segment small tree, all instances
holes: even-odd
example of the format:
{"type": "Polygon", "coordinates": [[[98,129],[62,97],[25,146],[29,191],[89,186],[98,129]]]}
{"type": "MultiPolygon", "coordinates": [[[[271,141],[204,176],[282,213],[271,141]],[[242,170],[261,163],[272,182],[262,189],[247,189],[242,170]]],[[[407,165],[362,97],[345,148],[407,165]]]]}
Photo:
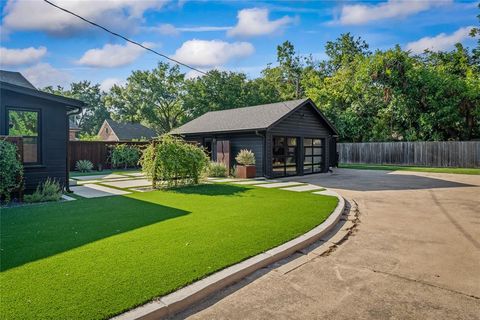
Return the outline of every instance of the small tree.
{"type": "Polygon", "coordinates": [[[6,202],[10,202],[10,196],[11,192],[20,189],[22,185],[23,175],[23,166],[19,160],[17,154],[17,147],[13,144],[4,140],[0,140],[0,199],[3,198],[6,202]]]}
{"type": "Polygon", "coordinates": [[[140,161],[142,169],[146,176],[152,180],[152,186],[156,188],[156,181],[159,180],[165,183],[167,187],[182,185],[197,184],[208,166],[209,160],[203,149],[195,145],[188,143],[181,139],[168,135],[164,135],[158,140],[153,142],[146,148],[140,161]]]}

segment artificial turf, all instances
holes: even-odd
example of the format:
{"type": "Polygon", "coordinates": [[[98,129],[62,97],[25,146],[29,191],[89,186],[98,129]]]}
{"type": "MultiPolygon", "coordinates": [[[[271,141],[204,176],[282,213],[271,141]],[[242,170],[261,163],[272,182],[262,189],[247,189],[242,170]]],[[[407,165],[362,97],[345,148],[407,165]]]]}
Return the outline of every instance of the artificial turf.
{"type": "Polygon", "coordinates": [[[352,169],[371,170],[377,170],[400,171],[410,171],[423,172],[442,173],[461,174],[476,175],[480,175],[480,168],[452,168],[426,167],[404,166],[386,165],[364,164],[340,164],[339,167],[342,168],[352,169]]]}
{"type": "Polygon", "coordinates": [[[244,186],[209,184],[166,191],[158,191],[121,196],[81,200],[24,207],[1,209],[1,237],[0,310],[3,319],[105,319],[173,291],[209,274],[276,246],[304,233],[324,221],[337,205],[337,198],[308,193],[244,186]]]}

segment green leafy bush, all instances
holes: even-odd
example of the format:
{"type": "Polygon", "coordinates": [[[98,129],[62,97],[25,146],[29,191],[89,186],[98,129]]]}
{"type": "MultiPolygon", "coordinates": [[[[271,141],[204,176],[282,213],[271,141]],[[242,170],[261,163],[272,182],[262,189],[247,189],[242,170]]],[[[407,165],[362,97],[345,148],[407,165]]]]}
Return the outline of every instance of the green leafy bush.
{"type": "Polygon", "coordinates": [[[211,177],[227,177],[228,173],[228,169],[226,165],[224,163],[220,162],[210,162],[209,166],[208,167],[208,176],[211,177]]]}
{"type": "Polygon", "coordinates": [[[4,140],[0,140],[0,199],[4,199],[7,203],[10,201],[10,193],[22,187],[23,173],[23,166],[17,156],[17,147],[12,143],[8,142],[4,140]]]}
{"type": "Polygon", "coordinates": [[[152,179],[152,184],[155,188],[157,181],[162,181],[167,187],[192,184],[197,184],[208,166],[209,160],[203,149],[195,145],[188,143],[181,139],[167,135],[163,135],[159,140],[153,142],[144,151],[141,161],[142,171],[146,174],[149,179],[152,179]]]}
{"type": "Polygon", "coordinates": [[[75,168],[77,171],[84,172],[89,172],[93,169],[93,165],[91,161],[87,160],[78,160],[76,163],[75,168]]]}
{"type": "Polygon", "coordinates": [[[101,141],[101,137],[95,134],[81,133],[79,135],[79,140],[82,141],[101,141]]]}
{"type": "Polygon", "coordinates": [[[254,165],[255,163],[256,162],[254,153],[250,150],[244,149],[242,149],[235,158],[238,164],[243,165],[254,165]]]}
{"type": "Polygon", "coordinates": [[[140,159],[141,153],[138,147],[132,145],[124,144],[118,144],[113,147],[111,154],[111,163],[114,168],[123,167],[125,168],[130,167],[137,166],[140,159]]]}
{"type": "Polygon", "coordinates": [[[28,203],[42,202],[53,201],[60,201],[62,194],[60,185],[58,181],[49,178],[43,183],[38,185],[36,190],[33,194],[24,196],[24,201],[28,203]]]}

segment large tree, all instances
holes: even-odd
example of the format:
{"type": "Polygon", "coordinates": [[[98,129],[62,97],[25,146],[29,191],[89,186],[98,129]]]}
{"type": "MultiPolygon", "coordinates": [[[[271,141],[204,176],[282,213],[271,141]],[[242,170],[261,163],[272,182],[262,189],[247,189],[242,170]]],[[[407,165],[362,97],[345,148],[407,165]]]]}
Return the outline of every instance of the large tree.
{"type": "Polygon", "coordinates": [[[186,115],[184,107],[185,83],[185,74],[180,72],[179,66],[170,66],[169,64],[160,62],[156,68],[150,71],[135,71],[127,79],[127,83],[123,86],[116,85],[112,87],[110,93],[106,98],[106,102],[112,113],[112,117],[117,120],[132,122],[139,122],[154,129],[159,134],[168,132],[183,122],[186,115]]]}
{"type": "Polygon", "coordinates": [[[279,97],[276,93],[275,88],[263,79],[249,80],[244,73],[211,70],[206,75],[188,80],[186,82],[186,94],[184,97],[184,104],[189,119],[195,118],[207,112],[236,108],[267,103],[279,101],[279,97]]]}
{"type": "Polygon", "coordinates": [[[99,84],[92,84],[88,81],[77,82],[71,83],[69,89],[65,89],[59,85],[55,88],[50,86],[43,89],[43,91],[77,99],[78,99],[84,102],[86,106],[79,115],[75,116],[73,120],[80,128],[80,133],[87,134],[97,134],[104,120],[110,118],[110,114],[105,105],[105,93],[102,92],[99,84]]]}

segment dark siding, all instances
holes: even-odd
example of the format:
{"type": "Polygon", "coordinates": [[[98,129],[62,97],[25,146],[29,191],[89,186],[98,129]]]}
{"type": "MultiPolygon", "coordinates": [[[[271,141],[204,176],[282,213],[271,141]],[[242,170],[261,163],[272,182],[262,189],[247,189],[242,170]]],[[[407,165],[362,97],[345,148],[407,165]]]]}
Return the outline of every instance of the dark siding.
{"type": "Polygon", "coordinates": [[[33,166],[26,166],[24,172],[26,187],[27,191],[35,189],[38,183],[42,182],[48,177],[56,179],[64,186],[66,179],[66,162],[67,152],[66,148],[67,136],[67,128],[66,109],[64,105],[46,100],[5,90],[1,90],[1,95],[0,126],[0,134],[4,136],[7,132],[6,125],[6,108],[28,108],[40,110],[40,116],[41,164],[33,166]]]}
{"type": "MultiPolygon", "coordinates": [[[[235,165],[235,157],[241,149],[248,149],[252,151],[255,155],[256,159],[256,172],[257,176],[264,176],[264,138],[254,133],[231,133],[233,134],[201,135],[189,135],[184,137],[188,141],[195,141],[203,144],[203,138],[211,138],[217,140],[229,140],[231,147],[231,165],[235,165]]],[[[212,150],[214,156],[216,150],[212,150]]],[[[215,146],[216,142],[211,145],[215,146]]]]}
{"type": "MultiPolygon", "coordinates": [[[[271,177],[272,151],[272,136],[288,136],[305,138],[306,137],[316,137],[325,139],[325,147],[324,151],[325,155],[325,163],[324,172],[328,170],[328,166],[330,163],[329,149],[331,136],[333,133],[329,127],[313,108],[316,108],[308,103],[296,110],[285,118],[281,120],[267,131],[267,144],[266,148],[267,152],[266,163],[266,175],[271,177]]],[[[303,158],[302,143],[300,143],[299,148],[300,148],[299,161],[303,164],[303,158]]]]}

